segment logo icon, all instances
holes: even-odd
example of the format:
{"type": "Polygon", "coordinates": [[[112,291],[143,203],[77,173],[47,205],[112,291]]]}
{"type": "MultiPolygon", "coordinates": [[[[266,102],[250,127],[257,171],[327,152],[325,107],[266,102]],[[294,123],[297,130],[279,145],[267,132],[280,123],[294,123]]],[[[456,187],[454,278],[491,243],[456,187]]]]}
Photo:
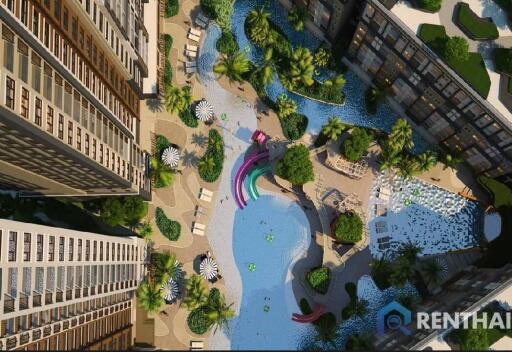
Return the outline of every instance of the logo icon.
{"type": "Polygon", "coordinates": [[[384,335],[386,329],[396,330],[400,330],[403,334],[408,336],[411,335],[411,331],[405,326],[410,324],[412,320],[412,316],[411,311],[406,308],[396,301],[393,301],[388,304],[379,310],[377,314],[377,335],[381,336],[384,335]]]}

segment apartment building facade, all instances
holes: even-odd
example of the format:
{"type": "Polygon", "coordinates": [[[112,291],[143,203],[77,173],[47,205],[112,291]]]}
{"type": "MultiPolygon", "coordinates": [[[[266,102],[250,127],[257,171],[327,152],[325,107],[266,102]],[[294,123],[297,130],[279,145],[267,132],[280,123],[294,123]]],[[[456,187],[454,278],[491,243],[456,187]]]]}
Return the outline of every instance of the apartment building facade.
{"type": "Polygon", "coordinates": [[[390,87],[392,100],[395,106],[418,125],[420,129],[445,149],[462,156],[476,174],[489,176],[512,186],[512,120],[510,115],[498,110],[481,96],[419,39],[403,22],[378,0],[367,0],[347,55],[359,74],[381,85],[390,87]]]}
{"type": "Polygon", "coordinates": [[[0,185],[4,188],[17,190],[27,194],[87,196],[92,195],[141,194],[148,198],[150,194],[147,163],[148,154],[139,147],[139,101],[142,96],[143,79],[147,74],[147,34],[143,21],[143,3],[139,0],[100,1],[94,0],[72,1],[51,0],[0,0],[0,24],[2,36],[0,41],[0,185]]]}
{"type": "Polygon", "coordinates": [[[146,247],[143,239],[135,237],[109,236],[18,222],[1,219],[0,227],[0,350],[75,350],[82,347],[104,350],[126,350],[133,342],[132,325],[135,319],[134,298],[138,284],[144,277],[146,269],[146,247]]]}

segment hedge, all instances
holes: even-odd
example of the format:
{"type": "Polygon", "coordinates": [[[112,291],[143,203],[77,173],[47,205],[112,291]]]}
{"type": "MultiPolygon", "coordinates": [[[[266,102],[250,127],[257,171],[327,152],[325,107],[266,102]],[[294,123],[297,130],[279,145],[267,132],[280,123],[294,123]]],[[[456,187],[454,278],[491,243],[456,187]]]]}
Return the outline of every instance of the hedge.
{"type": "Polygon", "coordinates": [[[499,35],[496,25],[490,20],[485,18],[481,18],[471,10],[470,6],[466,3],[457,3],[457,22],[462,28],[468,34],[471,39],[480,40],[490,40],[497,39],[499,35]]]}
{"type": "Polygon", "coordinates": [[[179,116],[182,121],[186,126],[194,128],[198,127],[198,121],[193,112],[191,108],[189,108],[179,113],[179,116]]]}
{"type": "Polygon", "coordinates": [[[160,157],[160,153],[165,149],[171,145],[171,143],[165,136],[161,135],[157,135],[156,138],[156,150],[159,157],[160,157]]]}
{"type": "Polygon", "coordinates": [[[156,220],[156,224],[162,234],[167,238],[172,241],[176,241],[179,239],[181,232],[181,226],[179,222],[169,219],[161,208],[156,208],[156,215],[155,213],[156,220]]]}
{"type": "Polygon", "coordinates": [[[236,53],[239,51],[239,47],[237,42],[233,34],[229,31],[222,31],[222,35],[221,36],[218,40],[216,44],[216,47],[219,52],[226,55],[231,55],[236,53]]]}
{"type": "Polygon", "coordinates": [[[187,319],[188,326],[193,333],[200,335],[206,333],[212,324],[212,323],[205,313],[205,307],[203,306],[195,309],[191,311],[187,319]]]}
{"type": "Polygon", "coordinates": [[[177,0],[167,0],[166,8],[165,13],[165,17],[168,18],[177,15],[179,8],[179,1],[177,0]]]}
{"type": "Polygon", "coordinates": [[[307,128],[308,123],[308,119],[305,115],[298,113],[294,113],[284,118],[279,118],[280,122],[283,133],[286,138],[290,140],[296,140],[301,138],[304,134],[307,128]]]}
{"type": "Polygon", "coordinates": [[[307,274],[306,278],[311,288],[312,288],[317,292],[321,294],[326,294],[328,290],[330,282],[330,269],[326,267],[318,267],[320,268],[313,269],[307,274]]]}
{"type": "Polygon", "coordinates": [[[172,77],[173,79],[172,67],[169,60],[170,56],[170,49],[172,48],[173,40],[172,36],[168,34],[164,34],[164,49],[165,57],[164,74],[163,81],[164,79],[164,84],[166,87],[170,85],[172,85],[172,77]]]}
{"type": "Polygon", "coordinates": [[[216,129],[212,129],[209,133],[208,145],[205,153],[199,162],[199,174],[202,179],[207,182],[215,182],[219,177],[222,172],[224,159],[224,149],[222,136],[220,134],[216,129]],[[209,169],[206,162],[210,157],[213,161],[213,168],[209,169]],[[216,145],[221,145],[220,149],[217,148],[216,145]]]}
{"type": "Polygon", "coordinates": [[[333,228],[333,234],[336,240],[341,241],[339,242],[354,244],[362,239],[363,223],[361,219],[357,213],[353,212],[348,212],[339,215],[339,217],[335,220],[333,228]]]}

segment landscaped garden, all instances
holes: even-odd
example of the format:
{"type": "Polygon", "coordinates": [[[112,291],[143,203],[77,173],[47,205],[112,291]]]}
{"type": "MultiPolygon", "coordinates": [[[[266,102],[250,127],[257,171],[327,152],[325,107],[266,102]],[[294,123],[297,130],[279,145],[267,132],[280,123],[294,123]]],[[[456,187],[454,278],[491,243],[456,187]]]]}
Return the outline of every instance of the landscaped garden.
{"type": "Polygon", "coordinates": [[[442,4],[442,0],[416,0],[415,2],[419,8],[425,10],[429,12],[438,12],[441,8],[442,4]]]}
{"type": "Polygon", "coordinates": [[[467,42],[464,38],[458,37],[449,37],[446,33],[444,26],[428,24],[422,24],[419,33],[419,37],[434,51],[442,58],[456,71],[481,95],[485,98],[488,96],[491,83],[486,67],[481,54],[476,52],[469,52],[467,42]]]}
{"type": "Polygon", "coordinates": [[[326,267],[318,267],[320,268],[313,269],[306,275],[306,280],[311,288],[317,292],[321,294],[326,294],[328,290],[330,282],[330,269],[326,267]]]}
{"type": "Polygon", "coordinates": [[[218,179],[221,174],[223,168],[224,156],[224,145],[222,137],[218,131],[212,128],[209,133],[207,149],[204,155],[199,161],[199,174],[201,178],[207,182],[214,182],[218,179]]]}
{"type": "Polygon", "coordinates": [[[155,218],[157,227],[164,236],[171,241],[176,241],[179,239],[181,232],[181,226],[179,222],[169,219],[161,208],[156,208],[155,218]]]}
{"type": "Polygon", "coordinates": [[[496,25],[490,18],[481,18],[471,10],[469,4],[461,2],[457,4],[456,11],[457,15],[456,19],[456,23],[462,28],[471,39],[478,40],[493,40],[498,38],[499,34],[496,25]]]}
{"type": "Polygon", "coordinates": [[[304,145],[301,144],[290,147],[286,152],[283,158],[277,163],[276,170],[276,174],[294,185],[301,185],[314,180],[313,166],[309,156],[309,149],[304,145]]]}
{"type": "Polygon", "coordinates": [[[499,208],[503,206],[512,206],[512,190],[506,185],[498,181],[482,175],[477,178],[479,184],[483,186],[489,193],[492,197],[492,201],[495,208],[499,208]]]}
{"type": "Polygon", "coordinates": [[[363,224],[362,220],[358,214],[354,212],[347,212],[339,215],[334,222],[332,228],[332,234],[334,238],[338,241],[342,243],[349,244],[354,244],[362,239],[363,231],[363,224]]]}
{"type": "Polygon", "coordinates": [[[165,164],[162,160],[162,155],[164,150],[172,146],[172,145],[165,136],[159,135],[156,138],[156,153],[151,158],[150,164],[151,166],[151,177],[155,188],[164,188],[170,186],[173,181],[175,177],[175,172],[169,165],[165,164]]]}

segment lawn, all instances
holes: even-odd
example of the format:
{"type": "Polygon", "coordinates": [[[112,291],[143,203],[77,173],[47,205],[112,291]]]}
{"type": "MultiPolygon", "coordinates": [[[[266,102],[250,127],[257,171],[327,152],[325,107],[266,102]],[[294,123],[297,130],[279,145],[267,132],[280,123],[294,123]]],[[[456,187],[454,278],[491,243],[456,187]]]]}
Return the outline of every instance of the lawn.
{"type": "Polygon", "coordinates": [[[446,33],[444,26],[428,24],[422,24],[420,28],[419,37],[421,39],[447,63],[470,85],[481,95],[485,98],[487,98],[490,88],[491,82],[482,57],[480,53],[469,52],[469,60],[463,62],[450,60],[446,60],[444,57],[444,50],[446,42],[449,38],[446,33]]]}
{"type": "Polygon", "coordinates": [[[497,72],[503,73],[507,75],[512,75],[512,49],[504,48],[495,48],[493,52],[494,61],[497,72]]]}
{"type": "Polygon", "coordinates": [[[478,182],[492,195],[495,208],[499,208],[502,206],[512,206],[512,190],[506,185],[498,181],[485,176],[478,176],[478,182]]]}
{"type": "Polygon", "coordinates": [[[467,3],[459,3],[457,6],[457,16],[456,21],[459,26],[473,39],[478,40],[497,39],[499,35],[496,25],[491,21],[481,18],[473,12],[467,3]]]}
{"type": "Polygon", "coordinates": [[[443,0],[417,0],[416,2],[418,7],[424,10],[431,12],[437,12],[441,9],[442,1],[443,0]]]}

